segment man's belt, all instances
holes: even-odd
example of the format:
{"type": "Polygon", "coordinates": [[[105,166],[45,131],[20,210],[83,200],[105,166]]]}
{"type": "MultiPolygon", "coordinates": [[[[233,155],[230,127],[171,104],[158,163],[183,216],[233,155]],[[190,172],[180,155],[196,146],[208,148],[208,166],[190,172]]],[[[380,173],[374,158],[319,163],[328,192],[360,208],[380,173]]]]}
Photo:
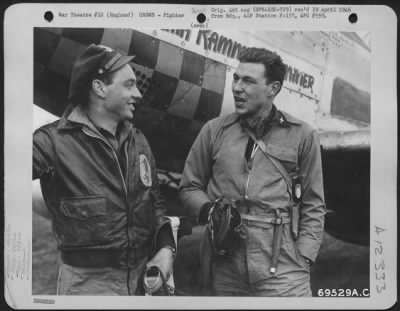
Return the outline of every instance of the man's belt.
{"type": "Polygon", "coordinates": [[[289,213],[280,213],[280,218],[268,216],[263,216],[247,214],[240,214],[243,220],[246,220],[257,225],[261,226],[266,223],[269,224],[279,225],[280,224],[286,224],[291,222],[291,217],[290,219],[289,213]]]}
{"type": "Polygon", "coordinates": [[[273,224],[275,228],[274,227],[274,232],[272,250],[272,262],[269,270],[271,274],[275,274],[277,269],[278,259],[280,252],[282,241],[283,229],[282,225],[291,223],[291,219],[289,213],[284,212],[280,212],[280,210],[276,208],[275,212],[276,216],[275,217],[255,215],[245,214],[241,214],[241,218],[259,227],[266,228],[270,226],[266,224],[273,224]]]}

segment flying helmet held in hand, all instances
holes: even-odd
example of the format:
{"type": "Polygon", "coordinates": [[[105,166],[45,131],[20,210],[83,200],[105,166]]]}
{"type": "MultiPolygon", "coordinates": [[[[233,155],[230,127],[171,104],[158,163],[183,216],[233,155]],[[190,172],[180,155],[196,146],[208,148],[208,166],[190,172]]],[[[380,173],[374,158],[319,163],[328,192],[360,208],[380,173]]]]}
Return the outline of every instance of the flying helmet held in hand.
{"type": "Polygon", "coordinates": [[[218,198],[211,206],[208,213],[208,228],[209,236],[213,249],[214,255],[227,256],[231,256],[233,252],[240,244],[240,240],[245,238],[244,229],[242,225],[242,219],[239,212],[235,206],[234,201],[228,200],[224,198],[218,198]]]}

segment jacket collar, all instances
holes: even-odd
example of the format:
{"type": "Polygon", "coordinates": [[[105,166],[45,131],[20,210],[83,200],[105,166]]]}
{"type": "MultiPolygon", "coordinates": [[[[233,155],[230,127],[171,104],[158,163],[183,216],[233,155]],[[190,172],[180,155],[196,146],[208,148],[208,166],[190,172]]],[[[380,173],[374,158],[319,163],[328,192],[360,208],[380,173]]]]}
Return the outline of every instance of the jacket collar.
{"type": "Polygon", "coordinates": [[[275,120],[276,119],[279,125],[283,126],[287,126],[289,124],[287,123],[294,125],[301,125],[302,121],[292,116],[286,112],[278,110],[276,116],[275,120]]]}
{"type": "MultiPolygon", "coordinates": [[[[272,119],[272,121],[276,122],[277,125],[281,127],[288,127],[291,125],[300,125],[302,121],[300,121],[289,114],[280,110],[276,109],[275,108],[275,113],[272,119]]],[[[227,116],[224,122],[223,127],[229,126],[237,122],[240,122],[240,116],[235,112],[227,116]]]]}
{"type": "MultiPolygon", "coordinates": [[[[89,118],[85,110],[79,105],[75,106],[69,105],[66,109],[58,125],[58,129],[63,129],[67,130],[79,127],[85,127],[90,129],[96,133],[102,135],[93,123],[89,118]]],[[[121,134],[121,138],[126,138],[131,130],[134,130],[133,124],[129,120],[124,120],[122,125],[121,134]]]]}

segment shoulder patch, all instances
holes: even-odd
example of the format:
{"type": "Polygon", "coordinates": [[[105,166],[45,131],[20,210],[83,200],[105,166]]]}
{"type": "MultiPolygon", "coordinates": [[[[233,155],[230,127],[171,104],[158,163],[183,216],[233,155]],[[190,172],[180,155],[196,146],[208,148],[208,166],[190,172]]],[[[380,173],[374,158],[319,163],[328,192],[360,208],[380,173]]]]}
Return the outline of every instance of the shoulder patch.
{"type": "Polygon", "coordinates": [[[284,121],[289,123],[297,125],[301,125],[302,123],[303,122],[298,119],[292,116],[286,112],[280,110],[281,118],[282,116],[284,117],[284,121]]]}
{"type": "Polygon", "coordinates": [[[145,154],[141,154],[139,155],[140,169],[140,177],[142,182],[145,186],[150,187],[152,184],[152,180],[151,167],[149,162],[145,154]]]}

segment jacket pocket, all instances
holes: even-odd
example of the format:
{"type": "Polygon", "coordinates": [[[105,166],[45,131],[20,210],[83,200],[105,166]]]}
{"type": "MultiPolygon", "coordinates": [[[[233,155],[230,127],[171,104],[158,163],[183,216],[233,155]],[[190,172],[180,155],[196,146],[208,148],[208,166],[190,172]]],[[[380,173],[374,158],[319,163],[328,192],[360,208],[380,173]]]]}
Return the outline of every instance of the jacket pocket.
{"type": "Polygon", "coordinates": [[[288,173],[288,174],[292,174],[296,171],[297,163],[297,150],[293,148],[286,147],[270,144],[267,145],[267,150],[268,154],[279,161],[284,167],[288,173]]]}
{"type": "Polygon", "coordinates": [[[65,247],[82,246],[92,246],[106,244],[110,241],[109,225],[108,224],[109,220],[107,208],[107,201],[105,197],[101,196],[84,196],[86,197],[63,198],[60,202],[60,212],[64,217],[58,224],[62,242],[65,247]]]}

